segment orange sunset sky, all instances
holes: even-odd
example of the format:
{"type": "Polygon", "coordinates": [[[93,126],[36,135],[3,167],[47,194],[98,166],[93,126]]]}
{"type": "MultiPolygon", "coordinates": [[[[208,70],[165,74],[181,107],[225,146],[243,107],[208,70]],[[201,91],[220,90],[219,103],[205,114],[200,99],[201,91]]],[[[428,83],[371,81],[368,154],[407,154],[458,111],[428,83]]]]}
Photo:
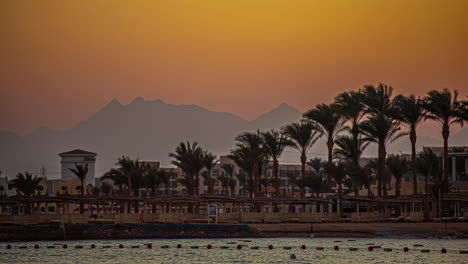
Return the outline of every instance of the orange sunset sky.
{"type": "MultiPolygon", "coordinates": [[[[42,126],[54,129],[67,129],[93,114],[115,97],[125,105],[138,96],[148,99],[160,99],[172,104],[196,104],[212,110],[230,112],[247,119],[252,119],[284,102],[303,111],[321,102],[328,102],[339,92],[382,81],[394,87],[397,93],[424,95],[426,91],[445,87],[458,90],[464,99],[468,94],[468,1],[464,0],[333,0],[316,1],[312,0],[238,0],[234,1],[202,0],[103,1],[98,0],[66,1],[2,0],[0,6],[0,129],[23,134],[29,133],[42,126]]],[[[439,135],[439,129],[425,129],[422,134],[439,135]]]]}

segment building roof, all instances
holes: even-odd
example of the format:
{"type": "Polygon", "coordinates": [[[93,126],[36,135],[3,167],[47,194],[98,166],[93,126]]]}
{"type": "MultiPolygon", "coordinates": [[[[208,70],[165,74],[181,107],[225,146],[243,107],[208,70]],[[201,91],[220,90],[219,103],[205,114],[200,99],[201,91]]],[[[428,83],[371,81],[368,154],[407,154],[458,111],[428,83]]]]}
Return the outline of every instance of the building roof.
{"type": "Polygon", "coordinates": [[[76,149],[71,151],[60,153],[59,156],[78,155],[82,155],[95,156],[97,155],[97,153],[85,151],[80,149],[76,149]]]}

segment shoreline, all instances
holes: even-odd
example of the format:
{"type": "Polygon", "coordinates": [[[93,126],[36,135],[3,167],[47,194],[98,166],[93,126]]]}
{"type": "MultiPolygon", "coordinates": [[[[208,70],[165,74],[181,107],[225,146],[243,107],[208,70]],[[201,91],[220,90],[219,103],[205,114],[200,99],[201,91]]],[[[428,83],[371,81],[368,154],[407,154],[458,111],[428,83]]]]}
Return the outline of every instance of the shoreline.
{"type": "Polygon", "coordinates": [[[0,226],[0,241],[5,242],[9,241],[74,240],[111,239],[167,239],[230,238],[276,238],[295,237],[324,238],[328,237],[335,238],[438,238],[440,233],[444,238],[459,239],[468,239],[468,225],[464,223],[426,223],[331,223],[309,224],[292,223],[286,224],[165,224],[116,224],[94,225],[65,225],[65,231],[58,226],[51,225],[29,226],[0,226]]]}

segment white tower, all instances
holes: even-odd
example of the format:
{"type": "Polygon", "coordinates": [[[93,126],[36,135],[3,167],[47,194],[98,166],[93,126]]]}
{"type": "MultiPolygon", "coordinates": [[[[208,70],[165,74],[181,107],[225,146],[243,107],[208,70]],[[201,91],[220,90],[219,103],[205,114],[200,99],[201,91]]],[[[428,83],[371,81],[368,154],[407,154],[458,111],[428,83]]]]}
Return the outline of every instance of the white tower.
{"type": "Polygon", "coordinates": [[[76,178],[75,174],[68,169],[75,168],[75,164],[82,165],[88,164],[88,172],[86,177],[85,184],[95,186],[95,163],[97,154],[92,152],[85,151],[83,150],[78,149],[70,151],[61,153],[58,155],[62,158],[61,161],[61,180],[70,180],[76,178]]]}

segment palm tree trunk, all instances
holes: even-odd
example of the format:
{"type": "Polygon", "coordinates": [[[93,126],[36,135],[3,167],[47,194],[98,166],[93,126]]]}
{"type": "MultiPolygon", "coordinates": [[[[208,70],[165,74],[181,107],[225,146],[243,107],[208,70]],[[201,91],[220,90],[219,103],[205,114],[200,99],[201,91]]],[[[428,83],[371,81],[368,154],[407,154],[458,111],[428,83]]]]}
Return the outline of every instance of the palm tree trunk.
{"type": "MultiPolygon", "coordinates": [[[[303,152],[301,156],[301,177],[302,183],[304,183],[305,177],[305,167],[307,158],[305,152],[303,152]]],[[[301,184],[301,189],[300,196],[302,199],[305,195],[305,188],[304,184],[301,184]]],[[[294,188],[293,191],[294,193],[294,188]]]]}
{"type": "Polygon", "coordinates": [[[411,158],[413,178],[413,194],[417,194],[417,186],[418,186],[417,182],[416,163],[416,140],[417,142],[416,130],[414,126],[411,126],[410,136],[412,155],[411,153],[411,158]]]}
{"type": "Polygon", "coordinates": [[[273,173],[275,181],[275,192],[277,197],[280,196],[280,184],[278,174],[278,166],[279,168],[278,162],[275,157],[275,159],[273,161],[273,173]]]}
{"type": "Polygon", "coordinates": [[[448,124],[444,124],[442,132],[443,140],[444,140],[443,145],[443,174],[444,180],[448,181],[448,141],[449,135],[450,133],[448,124]]]}
{"type": "MultiPolygon", "coordinates": [[[[329,135],[328,138],[327,142],[328,154],[328,164],[332,164],[333,160],[333,154],[332,156],[333,150],[333,146],[334,144],[332,135],[329,135]]],[[[331,192],[331,182],[330,175],[327,175],[327,192],[331,192]]]]}
{"type": "Polygon", "coordinates": [[[378,147],[378,168],[377,172],[378,190],[378,196],[382,196],[382,191],[384,188],[384,194],[385,196],[386,188],[386,183],[384,182],[385,166],[385,158],[386,156],[385,143],[381,142],[378,147]]]}

